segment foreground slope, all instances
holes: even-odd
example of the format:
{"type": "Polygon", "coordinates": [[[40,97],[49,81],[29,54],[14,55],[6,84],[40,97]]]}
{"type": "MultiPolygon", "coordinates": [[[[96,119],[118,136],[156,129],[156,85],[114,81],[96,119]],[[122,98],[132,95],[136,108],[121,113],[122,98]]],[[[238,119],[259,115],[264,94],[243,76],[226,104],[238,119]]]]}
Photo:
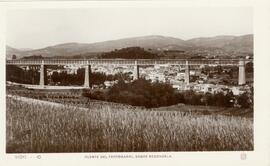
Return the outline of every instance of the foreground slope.
{"type": "Polygon", "coordinates": [[[81,109],[77,107],[70,107],[66,105],[57,105],[43,102],[23,100],[19,97],[7,97],[7,142],[7,153],[66,152],[121,152],[166,151],[244,151],[253,150],[253,123],[251,118],[232,117],[217,115],[195,115],[191,113],[171,112],[159,112],[147,111],[136,108],[111,107],[105,104],[96,105],[87,109],[81,109]]]}

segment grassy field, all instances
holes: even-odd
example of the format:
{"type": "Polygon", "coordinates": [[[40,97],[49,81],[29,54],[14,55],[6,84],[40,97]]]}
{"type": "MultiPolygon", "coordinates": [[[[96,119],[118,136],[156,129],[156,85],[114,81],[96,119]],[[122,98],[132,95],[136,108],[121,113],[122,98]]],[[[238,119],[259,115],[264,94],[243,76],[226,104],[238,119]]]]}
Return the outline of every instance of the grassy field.
{"type": "Polygon", "coordinates": [[[7,121],[7,144],[6,151],[9,153],[62,152],[133,152],[156,151],[228,151],[237,150],[244,151],[253,150],[253,118],[238,116],[228,116],[217,114],[197,114],[196,107],[192,107],[192,111],[181,111],[181,109],[185,109],[189,110],[188,106],[179,106],[178,110],[164,111],[162,108],[153,110],[149,110],[136,107],[98,102],[87,107],[75,107],[60,103],[54,104],[48,101],[42,102],[34,99],[24,100],[17,98],[7,97],[6,101],[7,105],[6,115],[7,121]]]}

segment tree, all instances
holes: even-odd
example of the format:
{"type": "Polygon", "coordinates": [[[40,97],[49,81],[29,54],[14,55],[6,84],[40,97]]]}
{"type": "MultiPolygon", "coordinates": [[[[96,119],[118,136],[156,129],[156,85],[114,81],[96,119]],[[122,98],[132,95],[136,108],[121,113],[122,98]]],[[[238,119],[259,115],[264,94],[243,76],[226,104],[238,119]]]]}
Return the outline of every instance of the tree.
{"type": "Polygon", "coordinates": [[[225,96],[225,105],[224,106],[228,107],[232,107],[234,104],[234,96],[232,91],[229,91],[225,96]]]}
{"type": "Polygon", "coordinates": [[[184,99],[186,104],[197,105],[198,105],[202,104],[201,97],[202,99],[202,95],[198,94],[196,94],[193,90],[189,90],[189,91],[184,92],[184,99]]]}
{"type": "Polygon", "coordinates": [[[17,59],[16,55],[14,54],[13,53],[12,58],[13,60],[17,59]]]}
{"type": "Polygon", "coordinates": [[[237,99],[237,103],[243,108],[249,108],[251,105],[249,97],[247,93],[242,93],[244,94],[239,95],[237,99]]]}
{"type": "MultiPolygon", "coordinates": [[[[176,104],[184,101],[183,96],[178,93],[176,93],[174,89],[170,85],[156,82],[157,83],[152,83],[148,80],[143,79],[139,79],[129,83],[125,83],[124,80],[119,80],[117,84],[113,85],[109,90],[108,92],[104,92],[103,96],[107,96],[107,100],[115,102],[124,103],[137,106],[144,106],[148,108],[163,106],[166,106],[176,104]]],[[[99,98],[100,94],[99,93],[99,97],[97,94],[93,94],[95,99],[99,98]]],[[[102,100],[101,97],[100,100],[102,100]]]]}
{"type": "Polygon", "coordinates": [[[206,93],[205,94],[201,99],[201,102],[205,104],[206,106],[213,105],[215,101],[215,100],[212,94],[208,92],[206,93]]]}
{"type": "Polygon", "coordinates": [[[248,73],[253,73],[253,64],[254,63],[250,62],[246,64],[245,67],[245,71],[248,73]]]}

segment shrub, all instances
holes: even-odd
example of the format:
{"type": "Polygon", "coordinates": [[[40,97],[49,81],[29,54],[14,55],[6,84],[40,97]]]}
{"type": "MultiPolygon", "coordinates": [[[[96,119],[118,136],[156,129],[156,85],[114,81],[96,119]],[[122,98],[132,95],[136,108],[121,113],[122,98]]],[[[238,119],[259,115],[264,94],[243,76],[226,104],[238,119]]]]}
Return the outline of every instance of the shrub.
{"type": "Polygon", "coordinates": [[[157,83],[159,82],[151,83],[150,81],[143,79],[138,79],[133,82],[129,83],[125,83],[122,79],[116,84],[107,92],[93,93],[90,94],[92,95],[85,95],[88,96],[94,99],[98,99],[102,100],[106,98],[107,101],[109,101],[128,104],[135,106],[144,106],[148,108],[164,106],[167,106],[179,103],[184,101],[183,96],[176,92],[175,91],[170,85],[163,83],[157,83]],[[103,93],[103,95],[99,94],[103,93]]]}
{"type": "MultiPolygon", "coordinates": [[[[135,106],[145,106],[146,108],[150,108],[164,106],[168,106],[180,103],[188,104],[193,105],[204,105],[226,107],[233,107],[235,98],[231,91],[226,94],[219,92],[215,94],[207,93],[203,94],[197,93],[192,90],[190,90],[183,92],[178,92],[172,88],[172,86],[168,84],[156,82],[152,84],[150,81],[143,79],[139,79],[130,83],[126,83],[122,80],[121,80],[111,88],[108,92],[92,93],[87,96],[94,99],[105,100],[119,103],[123,103],[135,106]]],[[[246,93],[236,98],[236,100],[239,100],[238,103],[243,108],[247,108],[252,106],[252,101],[246,93]]]]}
{"type": "Polygon", "coordinates": [[[247,93],[244,93],[242,94],[237,97],[237,101],[238,103],[241,107],[242,108],[248,108],[252,106],[251,100],[247,93]]]}

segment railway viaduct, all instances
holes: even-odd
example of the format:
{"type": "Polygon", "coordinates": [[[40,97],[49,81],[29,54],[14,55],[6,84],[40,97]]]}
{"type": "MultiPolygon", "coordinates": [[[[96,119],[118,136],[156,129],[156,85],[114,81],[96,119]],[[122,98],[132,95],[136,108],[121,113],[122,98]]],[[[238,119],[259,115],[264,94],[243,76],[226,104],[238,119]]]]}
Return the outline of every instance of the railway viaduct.
{"type": "Polygon", "coordinates": [[[130,66],[134,66],[133,79],[137,79],[140,77],[139,68],[140,66],[161,65],[174,65],[185,66],[185,83],[189,85],[190,79],[190,66],[199,66],[203,65],[210,66],[238,66],[239,70],[238,79],[238,84],[243,86],[246,82],[245,71],[245,67],[246,63],[250,62],[253,60],[239,59],[198,59],[200,60],[194,59],[187,60],[185,59],[131,59],[133,60],[125,59],[79,59],[75,60],[69,59],[50,59],[34,60],[21,59],[17,60],[6,60],[6,65],[29,66],[40,66],[40,80],[39,85],[44,88],[45,82],[46,66],[50,65],[80,65],[85,67],[85,71],[84,86],[86,88],[90,88],[90,81],[91,65],[106,65],[123,66],[127,65],[130,66]]]}

